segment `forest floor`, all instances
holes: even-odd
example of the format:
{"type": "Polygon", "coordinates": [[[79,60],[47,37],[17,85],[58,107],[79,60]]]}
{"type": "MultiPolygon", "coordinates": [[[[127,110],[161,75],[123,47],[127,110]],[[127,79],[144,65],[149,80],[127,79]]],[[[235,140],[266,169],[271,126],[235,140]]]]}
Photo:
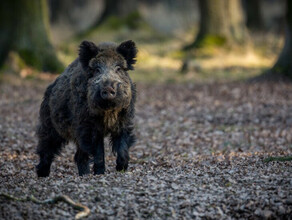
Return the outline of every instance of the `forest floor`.
{"type": "MultiPolygon", "coordinates": [[[[79,177],[73,159],[75,148],[71,143],[63,149],[62,153],[53,163],[50,178],[36,178],[35,167],[38,159],[35,153],[37,141],[35,134],[39,107],[43,93],[49,81],[24,80],[23,82],[4,83],[0,84],[0,192],[20,197],[33,196],[39,199],[51,198],[57,195],[65,195],[89,207],[91,213],[87,219],[107,218],[112,219],[137,219],[146,218],[201,219],[274,219],[291,219],[292,211],[292,161],[280,161],[292,156],[292,83],[258,83],[254,84],[242,82],[165,84],[138,83],[138,94],[136,116],[136,126],[137,142],[130,152],[131,159],[128,172],[120,173],[115,171],[115,158],[110,151],[110,147],[106,147],[106,164],[107,170],[105,175],[79,177]]],[[[77,211],[70,206],[64,203],[42,205],[31,202],[12,201],[0,196],[0,219],[73,219],[77,211]]]]}

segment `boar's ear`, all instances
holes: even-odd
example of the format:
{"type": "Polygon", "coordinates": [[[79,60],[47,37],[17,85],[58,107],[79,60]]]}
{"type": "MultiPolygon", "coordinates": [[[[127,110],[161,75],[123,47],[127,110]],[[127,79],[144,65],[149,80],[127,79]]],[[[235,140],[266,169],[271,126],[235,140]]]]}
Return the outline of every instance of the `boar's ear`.
{"type": "Polygon", "coordinates": [[[89,66],[89,61],[98,54],[98,47],[92,42],[87,41],[83,41],[80,45],[79,50],[79,59],[83,69],[86,70],[88,70],[89,66]]]}
{"type": "Polygon", "coordinates": [[[134,69],[133,64],[137,63],[136,62],[136,58],[135,60],[138,51],[135,44],[132,40],[127,41],[123,42],[117,47],[117,52],[121,54],[125,58],[127,62],[128,70],[132,70],[134,69]]]}

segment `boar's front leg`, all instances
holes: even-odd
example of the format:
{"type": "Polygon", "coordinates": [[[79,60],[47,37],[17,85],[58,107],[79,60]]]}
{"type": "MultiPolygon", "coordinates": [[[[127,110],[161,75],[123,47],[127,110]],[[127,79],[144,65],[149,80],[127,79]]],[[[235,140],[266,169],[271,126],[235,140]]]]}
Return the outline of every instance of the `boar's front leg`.
{"type": "Polygon", "coordinates": [[[94,174],[104,174],[105,170],[104,149],[104,143],[103,136],[101,135],[97,135],[95,130],[93,130],[94,126],[90,124],[87,124],[80,126],[77,131],[78,141],[78,146],[79,146],[75,156],[75,160],[77,164],[79,173],[80,176],[86,174],[90,173],[89,166],[89,155],[93,155],[94,159],[93,161],[94,163],[93,168],[94,174]]]}
{"type": "Polygon", "coordinates": [[[94,139],[94,151],[93,149],[94,163],[93,168],[94,174],[104,174],[105,172],[105,167],[104,150],[104,139],[102,135],[96,135],[94,139]]]}
{"type": "Polygon", "coordinates": [[[90,172],[89,161],[89,154],[81,149],[80,148],[78,145],[77,150],[77,151],[75,155],[74,159],[76,163],[78,168],[78,172],[80,176],[91,173],[90,172]]]}
{"type": "Polygon", "coordinates": [[[77,139],[77,151],[74,158],[78,168],[78,172],[80,176],[91,173],[90,172],[89,161],[89,155],[93,153],[93,145],[92,130],[90,126],[82,125],[81,127],[80,125],[76,133],[77,139]]]}
{"type": "Polygon", "coordinates": [[[117,152],[116,169],[118,171],[126,171],[128,167],[129,155],[129,149],[133,144],[135,142],[135,138],[133,134],[131,129],[127,130],[125,130],[120,133],[115,135],[113,134],[111,138],[113,150],[113,152],[117,152]]]}

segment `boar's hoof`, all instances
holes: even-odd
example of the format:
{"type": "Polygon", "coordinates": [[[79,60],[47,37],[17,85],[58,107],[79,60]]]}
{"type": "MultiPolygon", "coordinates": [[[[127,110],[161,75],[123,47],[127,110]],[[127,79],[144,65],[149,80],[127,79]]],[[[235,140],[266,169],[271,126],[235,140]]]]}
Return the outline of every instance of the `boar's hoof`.
{"type": "Polygon", "coordinates": [[[37,175],[39,177],[48,177],[50,173],[50,168],[47,166],[40,164],[39,163],[36,167],[37,175]]]}

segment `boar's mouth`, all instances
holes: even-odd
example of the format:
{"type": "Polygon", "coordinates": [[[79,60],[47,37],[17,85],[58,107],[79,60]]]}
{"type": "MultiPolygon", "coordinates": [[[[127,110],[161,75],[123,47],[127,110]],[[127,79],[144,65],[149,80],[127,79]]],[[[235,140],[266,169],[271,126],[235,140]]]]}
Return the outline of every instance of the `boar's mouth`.
{"type": "Polygon", "coordinates": [[[98,113],[110,110],[113,110],[120,109],[119,104],[116,100],[106,100],[99,99],[92,101],[90,103],[90,110],[94,113],[98,113]]]}
{"type": "Polygon", "coordinates": [[[98,104],[98,105],[100,108],[100,109],[108,111],[106,110],[112,110],[116,108],[117,107],[117,103],[114,101],[108,101],[100,100],[98,104]]]}

